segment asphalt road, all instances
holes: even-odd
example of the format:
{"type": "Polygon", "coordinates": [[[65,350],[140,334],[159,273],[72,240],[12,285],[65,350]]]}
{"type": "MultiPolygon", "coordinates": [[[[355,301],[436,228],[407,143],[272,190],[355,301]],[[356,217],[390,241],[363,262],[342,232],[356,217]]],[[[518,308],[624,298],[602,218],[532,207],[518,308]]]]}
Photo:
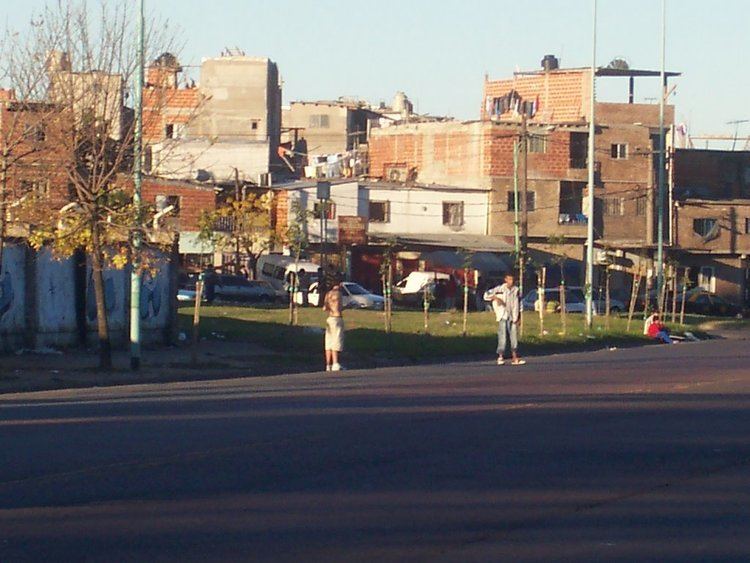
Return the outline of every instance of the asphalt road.
{"type": "Polygon", "coordinates": [[[478,363],[222,381],[0,396],[0,561],[366,561],[750,561],[750,347],[743,341],[711,342],[538,358],[521,368],[478,363]]]}

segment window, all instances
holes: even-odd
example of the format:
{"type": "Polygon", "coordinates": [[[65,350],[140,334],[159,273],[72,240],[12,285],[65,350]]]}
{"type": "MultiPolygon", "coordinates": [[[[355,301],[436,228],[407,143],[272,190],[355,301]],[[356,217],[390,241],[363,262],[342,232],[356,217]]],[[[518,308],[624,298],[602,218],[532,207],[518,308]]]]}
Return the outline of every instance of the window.
{"type": "Polygon", "coordinates": [[[745,218],[745,227],[744,234],[750,234],[750,218],[745,218]]]}
{"type": "Polygon", "coordinates": [[[330,124],[329,120],[329,116],[321,114],[322,115],[309,115],[309,128],[329,128],[330,124]]]}
{"type": "Polygon", "coordinates": [[[47,197],[49,194],[49,181],[45,180],[22,180],[19,182],[22,195],[23,194],[31,194],[37,197],[47,197]]]}
{"type": "Polygon", "coordinates": [[[705,291],[711,293],[715,293],[715,268],[707,266],[702,266],[700,269],[698,279],[698,286],[705,291]]]}
{"type": "MultiPolygon", "coordinates": [[[[326,210],[326,219],[331,220],[335,218],[335,204],[330,201],[325,202],[326,210]]],[[[321,219],[322,215],[323,203],[319,202],[314,203],[313,216],[316,219],[321,219]]]]}
{"type": "Polygon", "coordinates": [[[587,168],[588,133],[575,133],[571,133],[570,142],[570,168],[577,169],[587,168]]]}
{"type": "Polygon", "coordinates": [[[165,137],[169,139],[175,138],[174,137],[174,124],[169,123],[165,125],[165,137]]]}
{"type": "MultiPolygon", "coordinates": [[[[527,191],[527,199],[526,197],[527,205],[527,211],[530,212],[535,211],[536,195],[535,191],[527,191]]],[[[507,193],[507,210],[515,212],[515,194],[512,190],[507,193]]],[[[519,203],[522,196],[519,192],[519,203]]]]}
{"type": "Polygon", "coordinates": [[[699,218],[693,220],[693,231],[700,236],[704,238],[708,238],[715,233],[717,226],[717,219],[713,218],[699,218]]]}
{"type": "Polygon", "coordinates": [[[369,221],[377,223],[386,223],[390,222],[390,202],[386,201],[371,201],[369,204],[369,221]]]}
{"type": "Polygon", "coordinates": [[[464,226],[464,202],[443,202],[443,225],[455,228],[464,226]]]}
{"type": "Polygon", "coordinates": [[[646,196],[641,196],[636,198],[636,215],[641,216],[646,215],[647,201],[646,196]]]}
{"type": "Polygon", "coordinates": [[[624,216],[624,198],[618,197],[612,197],[604,199],[604,214],[610,216],[624,216]]]}
{"type": "Polygon", "coordinates": [[[527,137],[527,149],[529,153],[547,153],[547,136],[541,135],[532,135],[529,137],[527,137]]]}
{"type": "Polygon", "coordinates": [[[614,159],[628,159],[628,145],[623,143],[611,144],[611,157],[614,159]]]}
{"type": "Polygon", "coordinates": [[[251,129],[253,130],[257,130],[259,125],[258,121],[257,120],[253,120],[251,123],[251,129]]]}
{"type": "Polygon", "coordinates": [[[583,205],[583,193],[585,184],[580,182],[571,182],[563,181],[560,185],[560,213],[574,214],[578,214],[582,213],[583,205]]]}

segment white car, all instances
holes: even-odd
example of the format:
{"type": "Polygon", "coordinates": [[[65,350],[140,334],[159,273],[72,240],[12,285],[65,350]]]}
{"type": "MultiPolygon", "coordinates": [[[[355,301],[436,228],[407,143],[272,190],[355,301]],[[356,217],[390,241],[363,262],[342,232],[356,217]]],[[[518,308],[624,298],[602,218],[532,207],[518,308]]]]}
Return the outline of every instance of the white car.
{"type": "MultiPolygon", "coordinates": [[[[585,305],[586,301],[585,296],[584,289],[580,287],[566,287],[566,312],[571,313],[584,313],[586,309],[585,305]]],[[[525,310],[531,310],[538,311],[540,303],[538,297],[536,289],[532,289],[522,300],[522,308],[525,310]]],[[[544,290],[546,303],[553,302],[560,303],[560,293],[558,288],[548,288],[544,290]]],[[[596,295],[594,299],[594,314],[604,314],[605,310],[605,299],[600,295],[596,295]]],[[[626,310],[625,304],[619,300],[612,298],[610,300],[610,312],[615,313],[622,312],[626,310]]]]}
{"type": "MultiPolygon", "coordinates": [[[[384,307],[384,297],[370,292],[358,284],[351,282],[344,282],[341,284],[343,303],[343,307],[347,309],[367,309],[382,310],[384,307]]],[[[308,294],[308,304],[312,306],[319,306],[320,302],[320,296],[318,290],[318,282],[311,284],[308,294]]],[[[302,305],[302,296],[299,292],[296,297],[296,302],[302,305]]]]}

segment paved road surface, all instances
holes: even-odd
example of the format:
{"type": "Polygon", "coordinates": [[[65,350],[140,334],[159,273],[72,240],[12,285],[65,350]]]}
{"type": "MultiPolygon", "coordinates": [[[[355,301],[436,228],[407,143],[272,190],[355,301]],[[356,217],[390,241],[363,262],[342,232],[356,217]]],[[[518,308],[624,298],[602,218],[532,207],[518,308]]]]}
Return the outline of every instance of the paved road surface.
{"type": "Polygon", "coordinates": [[[477,363],[242,380],[27,394],[0,397],[0,561],[203,561],[210,560],[337,561],[587,561],[750,561],[750,350],[745,342],[717,342],[567,355],[539,359],[521,368],[477,363]]]}

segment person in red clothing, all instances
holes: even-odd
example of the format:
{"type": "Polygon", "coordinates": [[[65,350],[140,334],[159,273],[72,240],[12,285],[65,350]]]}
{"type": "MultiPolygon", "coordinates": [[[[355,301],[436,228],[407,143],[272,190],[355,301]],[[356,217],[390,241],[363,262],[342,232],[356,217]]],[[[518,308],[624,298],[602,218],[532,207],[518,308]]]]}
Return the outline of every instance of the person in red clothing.
{"type": "Polygon", "coordinates": [[[451,274],[445,285],[444,291],[445,303],[445,307],[447,310],[451,310],[455,308],[456,302],[457,289],[458,289],[455,277],[451,274]]]}
{"type": "Polygon", "coordinates": [[[675,342],[671,339],[668,328],[662,323],[658,314],[652,315],[652,317],[647,329],[647,335],[651,338],[667,344],[672,344],[675,342]]]}

